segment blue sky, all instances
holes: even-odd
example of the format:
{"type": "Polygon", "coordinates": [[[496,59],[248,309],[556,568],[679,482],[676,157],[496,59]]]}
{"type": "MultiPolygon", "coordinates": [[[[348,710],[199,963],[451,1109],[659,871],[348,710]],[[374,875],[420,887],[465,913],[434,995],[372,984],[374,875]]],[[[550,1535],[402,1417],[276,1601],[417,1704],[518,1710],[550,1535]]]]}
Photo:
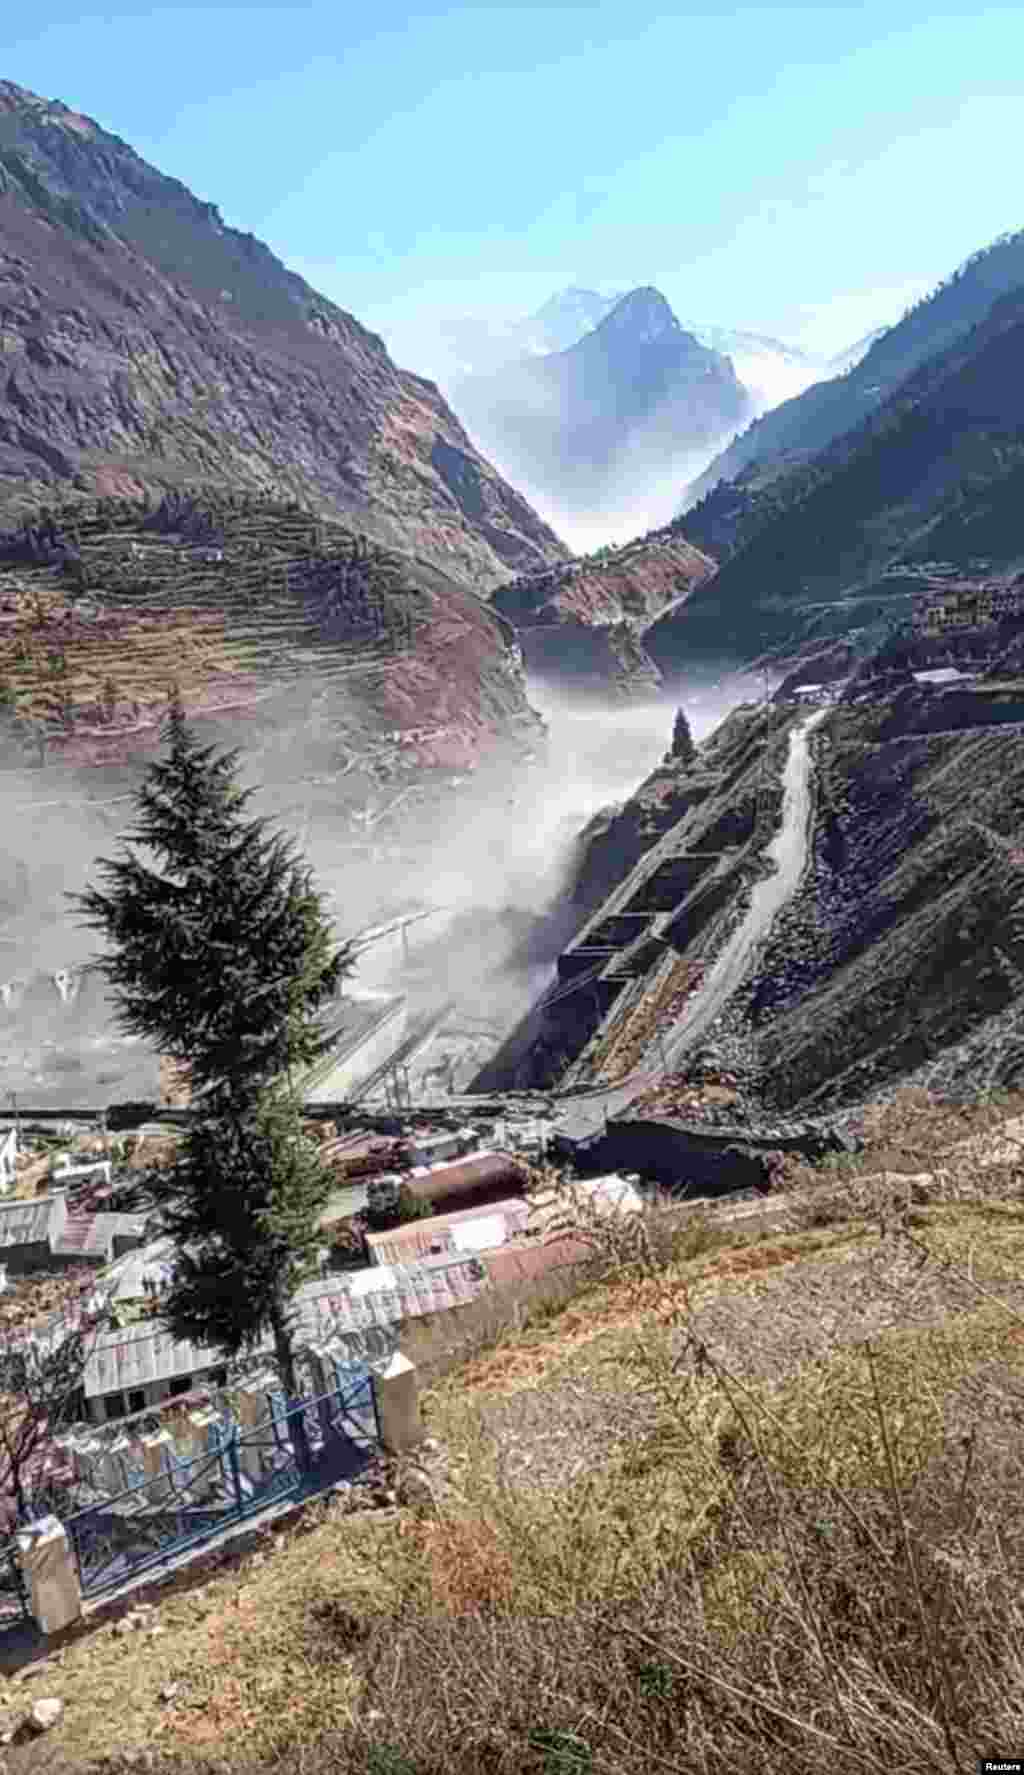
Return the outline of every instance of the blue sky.
{"type": "Polygon", "coordinates": [[[428,370],[438,314],[525,314],[570,281],[610,289],[656,283],[683,319],[774,333],[829,352],[892,318],[981,244],[1022,222],[1018,169],[1024,73],[1024,9],[888,3],[661,9],[648,4],[411,6],[353,7],[344,0],[198,6],[109,2],[103,11],[47,0],[0,27],[0,74],[87,113],[221,209],[227,222],[254,232],[323,291],[383,334],[401,362],[428,370]]]}

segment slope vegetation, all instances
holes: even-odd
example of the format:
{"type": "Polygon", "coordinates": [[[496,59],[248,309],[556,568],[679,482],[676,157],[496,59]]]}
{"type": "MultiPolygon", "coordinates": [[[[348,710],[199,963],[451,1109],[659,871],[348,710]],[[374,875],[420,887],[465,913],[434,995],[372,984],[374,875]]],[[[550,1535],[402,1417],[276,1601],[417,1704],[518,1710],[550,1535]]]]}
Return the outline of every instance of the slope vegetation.
{"type": "Polygon", "coordinates": [[[653,657],[664,667],[679,666],[693,650],[745,655],[814,633],[837,634],[893,610],[902,615],[915,582],[930,564],[953,564],[965,570],[1020,569],[1024,550],[1014,518],[1024,469],[1024,401],[1020,389],[1024,358],[1024,286],[995,302],[985,319],[943,353],[929,359],[867,420],[803,465],[765,485],[719,486],[678,526],[682,532],[708,544],[723,564],[681,611],[661,621],[647,637],[653,657]]]}
{"type": "Polygon", "coordinates": [[[892,394],[902,381],[928,358],[943,351],[984,317],[996,298],[1024,282],[1024,234],[1023,230],[1006,235],[970,258],[928,298],[915,305],[896,325],[883,332],[847,373],[816,384],[757,420],[714,460],[690,490],[691,500],[712,489],[720,480],[734,481],[753,468],[753,479],[770,478],[793,460],[807,460],[839,435],[855,427],[892,394]]]}
{"type": "MultiPolygon", "coordinates": [[[[406,734],[431,762],[430,741],[447,741],[452,762],[467,761],[520,731],[536,733],[540,725],[529,709],[511,630],[484,603],[436,569],[300,508],[238,496],[170,495],[156,505],[124,499],[72,504],[0,537],[0,693],[5,711],[6,761],[40,752],[52,761],[79,764],[127,762],[144,753],[156,740],[170,682],[177,681],[190,712],[273,728],[283,698],[312,711],[357,755],[406,734]]],[[[331,751],[327,729],[319,751],[331,751]]]]}

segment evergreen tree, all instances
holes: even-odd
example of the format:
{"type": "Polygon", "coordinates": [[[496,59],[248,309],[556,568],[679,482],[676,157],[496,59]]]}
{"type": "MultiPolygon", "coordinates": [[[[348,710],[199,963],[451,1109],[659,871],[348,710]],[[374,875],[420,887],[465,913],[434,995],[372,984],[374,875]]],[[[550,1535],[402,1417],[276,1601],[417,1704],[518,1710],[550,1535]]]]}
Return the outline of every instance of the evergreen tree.
{"type": "Polygon", "coordinates": [[[123,842],[121,857],[100,860],[97,870],[107,887],[70,897],[113,949],[98,965],[111,984],[121,1027],[152,1042],[164,1056],[189,1068],[195,1098],[208,1091],[241,1107],[253,1103],[267,1085],[315,1062],[329,1047],[315,1014],[330,1001],[351,964],[349,953],[336,950],[321,899],[291,841],[244,813],[253,791],[239,789],[234,777],[239,754],[201,746],[190,731],[175,692],[168,720],[169,755],[152,766],[138,796],[139,821],[123,842]],[[132,853],[135,846],[152,853],[155,867],[132,853]]]}
{"type": "Polygon", "coordinates": [[[677,711],[674,722],[671,748],[669,756],[671,759],[688,763],[693,759],[696,750],[685,711],[681,706],[677,711]]]}
{"type": "Polygon", "coordinates": [[[298,1106],[285,1087],[268,1087],[251,1107],[204,1113],[190,1126],[176,1164],[152,1176],[150,1189],[162,1208],[164,1225],[178,1249],[173,1278],[161,1302],[161,1315],[177,1337],[215,1346],[232,1357],[256,1346],[270,1331],[284,1391],[290,1399],[299,1393],[293,1300],[297,1287],[315,1271],[323,1236],[317,1222],[333,1183],[313,1144],[302,1133],[298,1106]]]}
{"type": "MultiPolygon", "coordinates": [[[[188,728],[177,692],[173,693],[168,724],[169,755],[151,768],[138,796],[138,823],[124,841],[122,856],[98,863],[107,887],[72,896],[88,925],[104,934],[110,950],[96,965],[110,982],[121,1027],[150,1040],[162,1054],[188,1069],[196,1112],[176,1165],[149,1180],[177,1247],[174,1277],[160,1311],[174,1334],[238,1355],[271,1333],[286,1394],[298,1394],[291,1302],[297,1285],[313,1271],[320,1236],[317,1224],[331,1181],[301,1130],[300,1107],[291,1087],[292,1070],[308,1066],[331,1046],[317,1019],[353,962],[349,950],[336,951],[318,892],[291,842],[244,812],[252,792],[239,789],[234,776],[238,755],[201,746],[188,728]],[[135,856],[133,846],[151,852],[154,865],[135,856]]],[[[308,1454],[300,1427],[293,1434],[300,1460],[308,1454]]]]}

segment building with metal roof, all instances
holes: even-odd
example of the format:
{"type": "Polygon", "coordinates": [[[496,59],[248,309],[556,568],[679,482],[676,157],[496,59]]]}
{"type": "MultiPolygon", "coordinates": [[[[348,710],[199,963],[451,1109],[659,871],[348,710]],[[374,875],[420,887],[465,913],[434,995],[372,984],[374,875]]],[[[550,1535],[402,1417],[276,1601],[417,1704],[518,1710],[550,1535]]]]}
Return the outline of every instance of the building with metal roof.
{"type": "MultiPolygon", "coordinates": [[[[377,1266],[361,1272],[339,1273],[306,1284],[296,1295],[298,1343],[323,1346],[333,1339],[394,1325],[406,1319],[449,1310],[473,1300],[488,1280],[480,1263],[474,1257],[446,1257],[398,1267],[377,1266]]],[[[205,1346],[175,1339],[158,1321],[150,1320],[98,1334],[86,1364],[84,1390],[89,1416],[99,1422],[150,1409],[168,1398],[192,1389],[203,1377],[219,1375],[226,1363],[222,1353],[205,1346]]],[[[144,1261],[158,1263],[166,1257],[166,1241],[135,1256],[121,1273],[122,1286],[129,1287],[144,1261]]],[[[274,1341],[268,1334],[258,1349],[270,1355],[274,1341]]]]}
{"type": "Polygon", "coordinates": [[[53,1256],[64,1261],[79,1261],[105,1264],[144,1244],[147,1220],[143,1216],[112,1212],[102,1212],[92,1215],[69,1215],[60,1236],[52,1241],[53,1256]]]}
{"type": "Polygon", "coordinates": [[[33,1199],[0,1202],[0,1254],[10,1273],[23,1273],[50,1265],[54,1260],[54,1246],[64,1233],[67,1223],[67,1203],[65,1194],[61,1192],[33,1199]]]}
{"type": "Polygon", "coordinates": [[[523,1161],[510,1153],[486,1150],[459,1160],[411,1170],[402,1178],[412,1195],[435,1206],[477,1206],[499,1201],[524,1188],[529,1174],[523,1161]]]}
{"type": "Polygon", "coordinates": [[[493,1249],[526,1228],[530,1215],[530,1207],[525,1198],[519,1197],[412,1221],[384,1232],[366,1234],[366,1245],[374,1264],[407,1263],[434,1254],[493,1249]]]}

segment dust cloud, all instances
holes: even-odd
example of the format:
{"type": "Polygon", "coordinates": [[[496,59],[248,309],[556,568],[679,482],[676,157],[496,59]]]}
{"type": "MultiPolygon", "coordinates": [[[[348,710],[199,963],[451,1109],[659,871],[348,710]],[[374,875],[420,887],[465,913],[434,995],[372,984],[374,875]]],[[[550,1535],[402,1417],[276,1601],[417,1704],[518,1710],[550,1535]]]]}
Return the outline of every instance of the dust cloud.
{"type": "MultiPolygon", "coordinates": [[[[596,811],[625,800],[669,749],[674,711],[682,701],[698,743],[738,701],[761,695],[761,684],[738,678],[692,684],[677,696],[630,707],[575,703],[548,686],[531,683],[530,698],[547,725],[547,742],[530,764],[486,766],[439,786],[424,780],[370,837],[353,822],[354,801],[344,799],[352,777],[316,776],[298,731],[241,761],[241,779],[258,790],[250,811],[269,816],[300,843],[343,941],[409,917],[417,922],[366,945],[348,990],[401,992],[415,1011],[451,1002],[495,1031],[495,1044],[537,996],[579,914],[567,899],[578,833],[596,811]]],[[[134,816],[133,798],[143,767],[79,771],[51,767],[0,774],[0,818],[5,836],[0,874],[0,1110],[16,1095],[19,1107],[85,1107],[158,1095],[156,1057],[116,1028],[102,977],[86,966],[96,956],[97,936],[79,926],[64,896],[96,880],[96,861],[114,855],[134,816]]],[[[241,733],[215,733],[217,744],[240,743],[241,733]]]]}
{"type": "MultiPolygon", "coordinates": [[[[695,742],[700,743],[739,702],[758,700],[765,692],[764,681],[741,674],[693,681],[678,694],[631,706],[603,706],[570,698],[560,689],[531,680],[529,696],[548,727],[547,755],[527,771],[494,775],[456,795],[434,843],[422,851],[414,873],[404,878],[406,914],[432,913],[409,931],[408,954],[398,934],[365,950],[357,978],[362,985],[409,993],[413,1002],[452,1000],[464,1007],[477,1007],[507,1031],[548,982],[556,956],[577,927],[581,912],[569,899],[580,831],[597,812],[625,802],[668,752],[676,708],[685,707],[695,742]]],[[[382,919],[387,910],[378,873],[373,910],[364,897],[360,912],[382,919]]],[[[346,880],[346,901],[351,910],[354,881],[346,880]]],[[[331,890],[330,871],[322,869],[318,878],[331,890]]],[[[403,909],[396,897],[389,908],[400,918],[403,909]]]]}

